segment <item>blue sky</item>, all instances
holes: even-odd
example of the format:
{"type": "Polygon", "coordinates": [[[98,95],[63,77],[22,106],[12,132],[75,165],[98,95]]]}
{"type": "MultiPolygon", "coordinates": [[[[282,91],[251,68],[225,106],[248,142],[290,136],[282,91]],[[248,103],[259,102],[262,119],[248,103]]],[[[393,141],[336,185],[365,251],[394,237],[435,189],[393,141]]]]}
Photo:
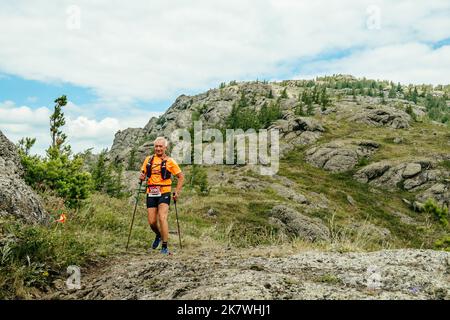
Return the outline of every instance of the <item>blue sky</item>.
{"type": "Polygon", "coordinates": [[[408,83],[450,84],[450,2],[445,0],[417,1],[392,0],[356,1],[257,0],[217,2],[202,0],[188,3],[180,0],[166,1],[134,0],[132,4],[102,0],[93,3],[87,0],[54,2],[47,0],[19,1],[0,4],[0,29],[9,31],[0,33],[0,128],[14,143],[24,136],[37,137],[38,142],[32,151],[42,154],[49,142],[48,119],[55,98],[65,93],[70,101],[65,110],[67,121],[65,128],[75,152],[94,146],[95,152],[111,146],[116,131],[130,127],[143,127],[151,117],[163,113],[180,94],[197,94],[231,80],[276,80],[306,78],[336,73],[408,83]]]}

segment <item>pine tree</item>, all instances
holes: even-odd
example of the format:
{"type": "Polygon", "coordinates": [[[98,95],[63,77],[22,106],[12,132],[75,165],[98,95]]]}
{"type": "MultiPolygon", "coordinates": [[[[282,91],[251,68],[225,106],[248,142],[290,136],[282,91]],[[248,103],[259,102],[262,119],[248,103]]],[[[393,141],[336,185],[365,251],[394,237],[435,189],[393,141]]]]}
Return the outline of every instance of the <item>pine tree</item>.
{"type": "Polygon", "coordinates": [[[312,95],[312,102],[319,104],[319,93],[317,87],[318,86],[314,86],[313,92],[312,95]]]}
{"type": "Polygon", "coordinates": [[[208,185],[208,180],[207,171],[201,166],[194,164],[191,167],[190,176],[188,180],[189,182],[189,186],[195,188],[199,191],[201,195],[208,195],[210,189],[208,185]]]}
{"type": "Polygon", "coordinates": [[[130,152],[130,157],[129,157],[127,166],[127,170],[133,170],[135,169],[136,157],[136,151],[138,150],[134,146],[130,152]]]}
{"type": "Polygon", "coordinates": [[[405,93],[404,97],[405,99],[410,101],[412,97],[412,88],[410,87],[409,86],[408,91],[409,92],[405,93]]]}
{"type": "Polygon", "coordinates": [[[283,92],[282,90],[281,98],[283,99],[287,99],[288,98],[287,91],[286,93],[287,88],[284,88],[283,92]]]}
{"type": "Polygon", "coordinates": [[[313,101],[309,101],[309,103],[307,105],[307,110],[306,112],[308,116],[314,115],[314,108],[312,102],[313,101]]]}
{"type": "Polygon", "coordinates": [[[226,121],[226,126],[229,128],[238,128],[239,111],[239,107],[237,102],[236,102],[232,105],[232,109],[231,112],[226,121]]]}
{"type": "Polygon", "coordinates": [[[51,158],[56,158],[62,151],[70,152],[70,146],[63,146],[67,138],[66,134],[62,133],[61,127],[65,125],[65,118],[61,108],[67,104],[67,96],[63,95],[54,101],[56,103],[54,107],[54,111],[50,118],[50,127],[51,139],[52,143],[47,152],[51,158]]]}
{"type": "Polygon", "coordinates": [[[418,98],[418,92],[416,87],[414,87],[414,90],[412,94],[411,99],[415,104],[417,104],[418,98]]]}
{"type": "Polygon", "coordinates": [[[27,157],[29,154],[30,149],[34,146],[34,145],[36,141],[36,138],[35,138],[26,137],[19,140],[18,145],[19,150],[25,154],[27,157]]]}
{"type": "Polygon", "coordinates": [[[414,113],[411,105],[408,105],[406,109],[406,113],[407,113],[411,116],[414,121],[417,121],[417,118],[415,113],[414,113]]]}
{"type": "Polygon", "coordinates": [[[393,85],[389,91],[388,95],[388,99],[389,98],[391,99],[396,98],[397,92],[394,86],[393,85]]]}
{"type": "Polygon", "coordinates": [[[244,108],[248,106],[248,99],[246,97],[244,92],[241,92],[241,96],[239,101],[238,104],[239,108],[244,108]]]}
{"type": "Polygon", "coordinates": [[[303,102],[300,102],[296,105],[295,110],[295,114],[301,116],[305,116],[305,113],[303,108],[304,106],[303,102]]]}
{"type": "Polygon", "coordinates": [[[94,189],[98,191],[102,191],[106,186],[108,184],[111,182],[111,178],[109,174],[109,170],[107,170],[106,161],[106,150],[102,150],[102,152],[100,153],[96,163],[91,173],[93,181],[94,189]]]}
{"type": "Polygon", "coordinates": [[[323,112],[330,103],[330,99],[326,91],[326,87],[325,86],[322,90],[320,99],[320,103],[322,106],[322,110],[323,112]]]}

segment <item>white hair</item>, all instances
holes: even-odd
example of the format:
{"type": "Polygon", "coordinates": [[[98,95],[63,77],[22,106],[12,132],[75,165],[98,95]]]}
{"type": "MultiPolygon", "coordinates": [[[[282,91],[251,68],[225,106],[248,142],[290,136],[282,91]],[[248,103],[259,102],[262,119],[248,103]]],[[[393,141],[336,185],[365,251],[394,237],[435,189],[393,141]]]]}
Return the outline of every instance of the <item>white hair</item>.
{"type": "Polygon", "coordinates": [[[165,147],[169,146],[168,145],[168,141],[165,137],[161,136],[159,137],[157,137],[154,141],[153,143],[155,144],[158,141],[163,141],[165,147]]]}

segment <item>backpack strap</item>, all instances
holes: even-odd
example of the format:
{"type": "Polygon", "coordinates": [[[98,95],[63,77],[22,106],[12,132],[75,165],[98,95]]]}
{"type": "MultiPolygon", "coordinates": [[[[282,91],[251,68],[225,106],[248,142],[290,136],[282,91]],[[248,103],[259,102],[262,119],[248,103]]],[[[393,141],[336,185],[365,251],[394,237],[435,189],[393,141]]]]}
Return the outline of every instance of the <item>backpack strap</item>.
{"type": "Polygon", "coordinates": [[[168,157],[164,160],[162,160],[161,165],[161,178],[164,180],[170,179],[171,177],[171,172],[167,169],[166,165],[167,163],[168,157]]]}
{"type": "Polygon", "coordinates": [[[152,166],[154,158],[154,155],[152,155],[152,156],[149,160],[146,165],[146,170],[147,178],[150,178],[152,173],[152,166]]]}
{"type": "MultiPolygon", "coordinates": [[[[167,160],[170,158],[166,156],[166,158],[161,162],[161,166],[160,170],[161,174],[161,178],[164,180],[170,179],[171,177],[171,173],[167,168],[167,160]]],[[[151,176],[152,172],[152,168],[154,157],[154,155],[152,155],[152,156],[149,160],[146,165],[147,175],[148,180],[151,176]]]]}

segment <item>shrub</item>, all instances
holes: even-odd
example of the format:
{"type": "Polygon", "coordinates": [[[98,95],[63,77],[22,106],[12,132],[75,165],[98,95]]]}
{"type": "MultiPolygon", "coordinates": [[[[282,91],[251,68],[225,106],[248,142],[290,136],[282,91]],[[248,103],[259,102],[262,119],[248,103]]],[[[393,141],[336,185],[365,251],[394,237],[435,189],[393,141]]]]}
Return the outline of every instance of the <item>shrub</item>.
{"type": "Polygon", "coordinates": [[[210,189],[208,185],[208,179],[207,172],[203,167],[194,164],[191,167],[190,175],[188,179],[189,183],[190,186],[196,189],[203,195],[208,195],[210,189]]]}
{"type": "Polygon", "coordinates": [[[434,245],[436,249],[440,249],[446,251],[450,251],[450,236],[444,236],[444,237],[438,240],[434,243],[434,245]]]}
{"type": "Polygon", "coordinates": [[[70,145],[66,144],[67,136],[60,130],[65,123],[64,114],[61,109],[67,104],[67,97],[64,95],[55,100],[54,112],[50,117],[50,132],[52,143],[47,150],[47,154],[45,158],[29,155],[29,150],[35,142],[35,139],[27,138],[19,142],[19,154],[25,171],[24,178],[27,183],[36,189],[40,190],[50,189],[55,191],[60,197],[64,198],[67,204],[71,207],[79,207],[81,201],[88,198],[92,187],[92,180],[90,174],[82,171],[83,163],[83,154],[78,154],[72,157],[70,145]]]}
{"type": "Polygon", "coordinates": [[[411,105],[408,105],[406,108],[406,113],[408,113],[414,121],[417,121],[417,117],[413,110],[411,105]]]}
{"type": "Polygon", "coordinates": [[[27,183],[34,188],[42,191],[48,189],[54,190],[59,196],[63,198],[69,207],[78,207],[81,201],[87,199],[93,188],[91,174],[82,171],[83,161],[80,155],[71,158],[66,154],[60,154],[56,157],[48,158],[42,158],[38,156],[29,156],[19,151],[21,157],[21,161],[25,171],[24,178],[27,183]]]}
{"type": "Polygon", "coordinates": [[[445,207],[439,208],[432,198],[428,198],[426,202],[424,204],[424,210],[425,212],[433,214],[436,219],[444,226],[448,226],[448,208],[445,207]]]}

